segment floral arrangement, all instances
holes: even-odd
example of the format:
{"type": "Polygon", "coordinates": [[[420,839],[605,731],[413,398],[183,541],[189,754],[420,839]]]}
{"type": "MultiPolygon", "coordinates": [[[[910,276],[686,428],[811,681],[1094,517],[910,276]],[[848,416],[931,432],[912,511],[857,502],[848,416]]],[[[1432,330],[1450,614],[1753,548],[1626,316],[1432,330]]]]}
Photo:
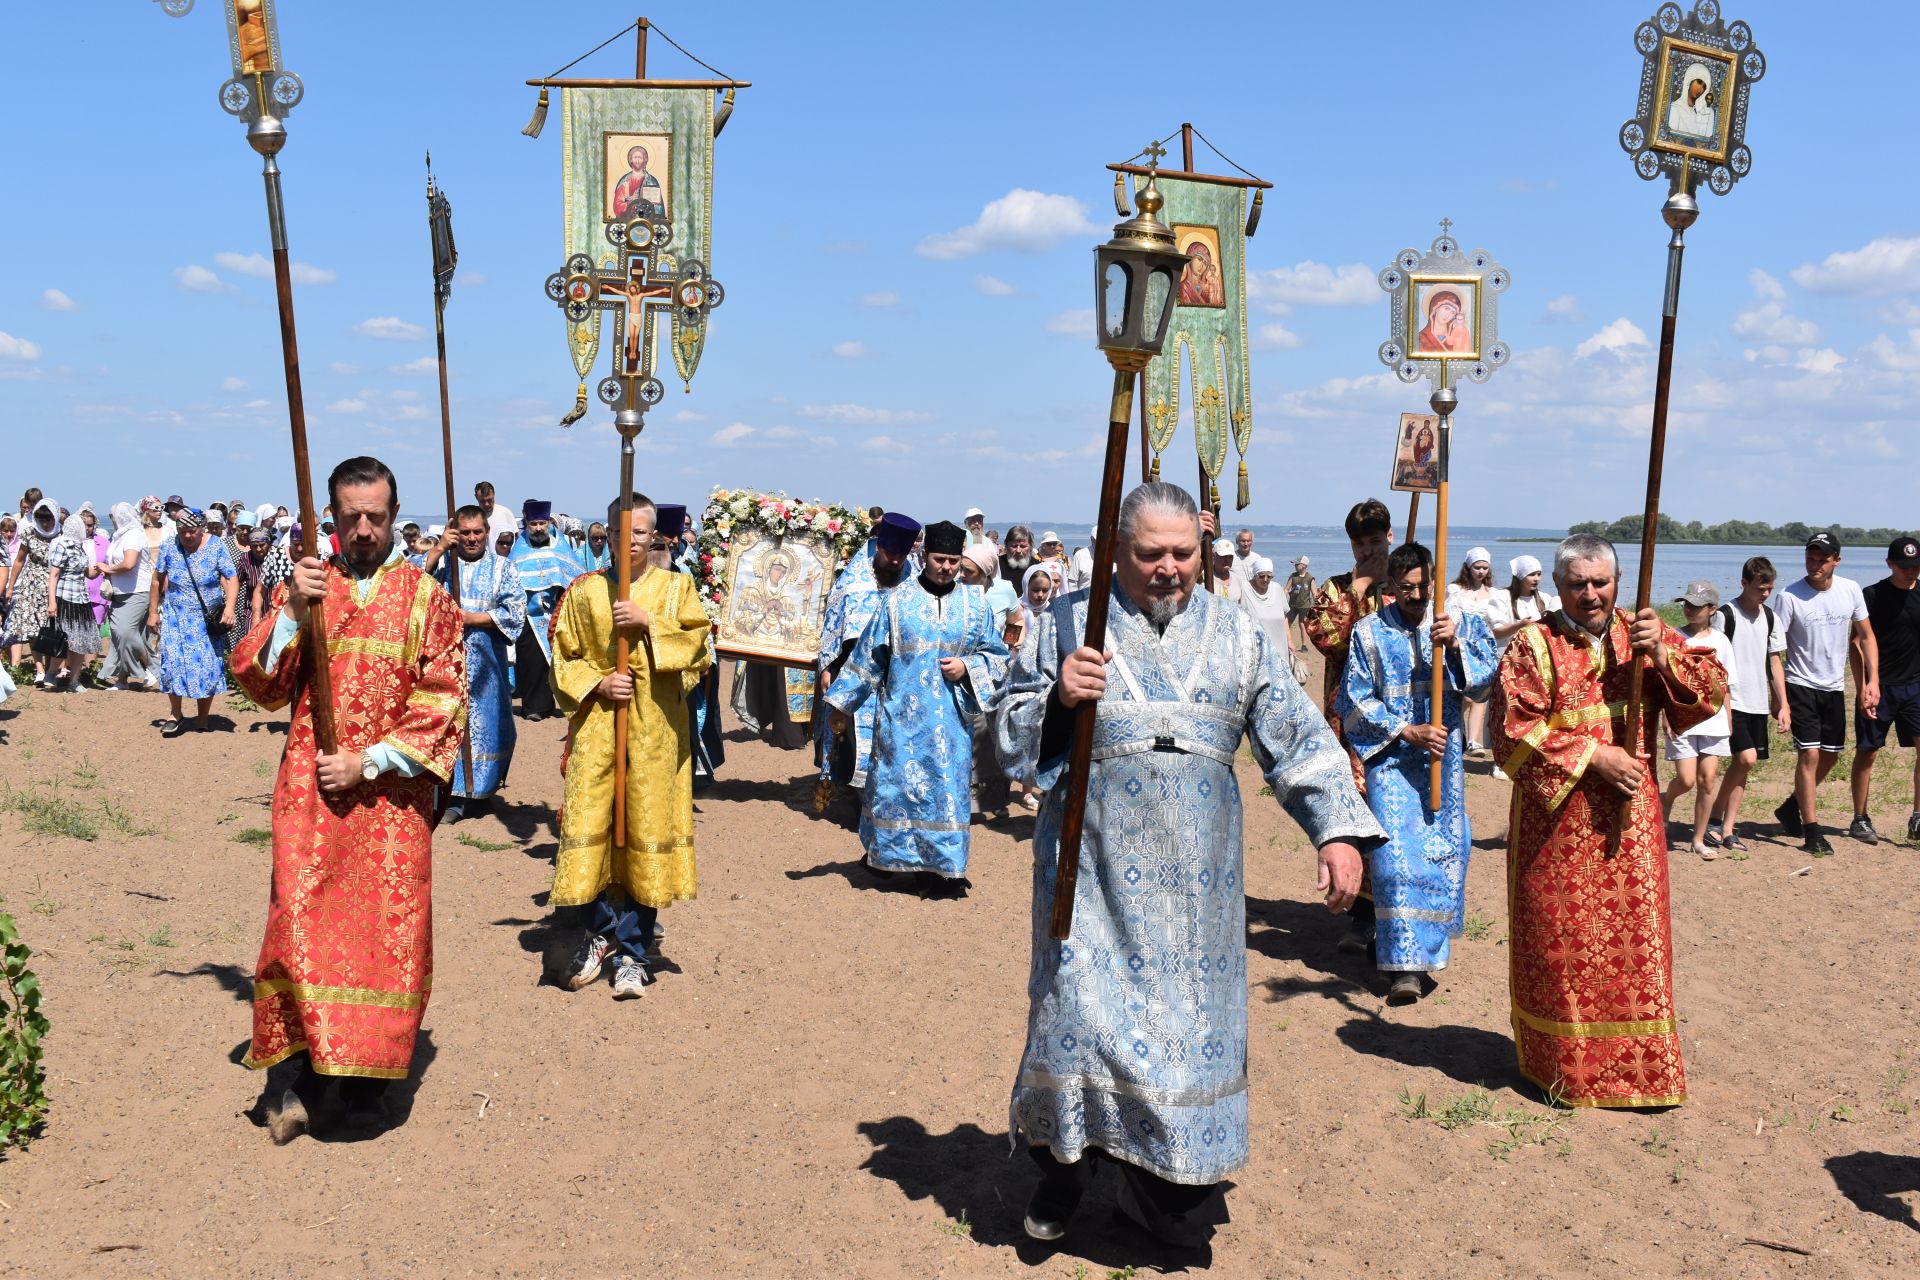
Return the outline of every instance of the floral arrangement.
{"type": "Polygon", "coordinates": [[[693,574],[699,585],[701,600],[710,617],[717,621],[724,606],[731,541],[736,530],[755,529],[781,537],[794,532],[824,535],[836,551],[836,568],[843,566],[869,539],[871,522],[865,510],[791,499],[784,494],[715,487],[700,518],[693,574]]]}

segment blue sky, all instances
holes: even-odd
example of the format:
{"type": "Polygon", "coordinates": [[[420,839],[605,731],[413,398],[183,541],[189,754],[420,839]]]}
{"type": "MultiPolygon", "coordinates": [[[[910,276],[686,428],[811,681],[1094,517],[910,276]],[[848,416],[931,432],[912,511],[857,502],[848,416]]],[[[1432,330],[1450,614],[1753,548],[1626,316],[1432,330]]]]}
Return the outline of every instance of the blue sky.
{"type": "MultiPolygon", "coordinates": [[[[704,4],[651,9],[664,30],[725,73],[752,81],[717,149],[713,271],[729,288],[691,395],[673,385],[644,434],[639,479],[654,496],[697,504],[711,484],[747,485],[946,517],[976,503],[992,518],[1085,519],[1095,506],[1108,370],[1089,340],[1090,251],[1114,222],[1105,165],[1190,119],[1241,164],[1276,183],[1249,255],[1255,299],[1253,521],[1327,523],[1384,485],[1393,421],[1425,400],[1376,363],[1387,307],[1373,276],[1404,245],[1427,246],[1444,214],[1465,245],[1491,249],[1513,271],[1500,325],[1516,359],[1490,383],[1461,390],[1453,510],[1461,523],[1555,526],[1639,509],[1664,258],[1663,185],[1640,181],[1614,139],[1638,84],[1631,32],[1653,3],[1377,5],[1369,9],[1248,3],[1194,40],[1147,6],[983,3],[968,6],[704,4]],[[1157,64],[1138,41],[1157,30],[1157,64]]],[[[228,70],[219,0],[174,21],[153,4],[8,7],[0,58],[12,188],[0,206],[0,491],[38,484],[67,502],[180,491],[193,500],[291,498],[283,390],[258,162],[214,97],[228,70]]],[[[315,467],[367,450],[396,466],[409,510],[437,509],[442,488],[421,156],[429,146],[453,204],[463,271],[447,316],[460,492],[489,477],[509,503],[533,495],[586,511],[614,488],[615,447],[604,409],[561,432],[576,383],[542,281],[561,261],[558,112],[539,141],[520,136],[535,94],[523,86],[631,22],[636,6],[565,0],[528,4],[280,0],[284,57],[308,87],[283,158],[315,467]]],[[[1770,60],[1747,133],[1755,170],[1690,232],[1664,507],[1676,517],[1912,525],[1920,370],[1920,221],[1908,165],[1868,121],[1903,119],[1920,6],[1734,3],[1770,60]]],[[[625,41],[574,74],[630,75],[625,41]]],[[[697,74],[656,37],[653,74],[697,74]]],[[[1182,433],[1168,475],[1191,475],[1191,433],[1182,433]]]]}

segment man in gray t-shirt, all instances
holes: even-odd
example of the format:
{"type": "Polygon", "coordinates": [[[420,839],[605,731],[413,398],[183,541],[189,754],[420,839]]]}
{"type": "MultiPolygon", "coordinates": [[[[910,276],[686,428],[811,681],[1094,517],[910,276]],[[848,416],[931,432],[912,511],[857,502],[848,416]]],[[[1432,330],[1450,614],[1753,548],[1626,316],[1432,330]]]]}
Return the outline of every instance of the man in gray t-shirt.
{"type": "Polygon", "coordinates": [[[1709,847],[1723,846],[1742,852],[1748,847],[1739,837],[1736,823],[1752,767],[1769,756],[1770,715],[1785,734],[1789,723],[1781,656],[1787,646],[1783,629],[1767,602],[1773,591],[1777,573],[1769,558],[1757,555],[1744,562],[1741,594],[1714,615],[1713,626],[1726,636],[1733,650],[1733,666],[1737,676],[1729,692],[1731,739],[1727,773],[1714,798],[1713,810],[1704,838],[1709,847]]]}
{"type": "Polygon", "coordinates": [[[1816,822],[1816,791],[1835,765],[1846,744],[1846,712],[1844,689],[1850,644],[1860,647],[1863,663],[1858,699],[1865,714],[1872,717],[1878,703],[1878,653],[1864,598],[1857,583],[1834,572],[1842,556],[1839,540],[1829,531],[1811,536],[1804,551],[1807,576],[1776,595],[1773,608],[1786,639],[1784,668],[1791,729],[1797,756],[1793,795],[1774,812],[1787,836],[1804,835],[1806,851],[1820,857],[1834,852],[1816,822]]]}

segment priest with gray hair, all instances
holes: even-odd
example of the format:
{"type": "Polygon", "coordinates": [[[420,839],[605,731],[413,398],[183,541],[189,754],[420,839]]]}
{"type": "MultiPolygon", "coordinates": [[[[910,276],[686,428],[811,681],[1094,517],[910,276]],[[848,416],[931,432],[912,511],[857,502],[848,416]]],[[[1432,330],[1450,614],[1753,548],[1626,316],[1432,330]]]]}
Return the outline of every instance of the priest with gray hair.
{"type": "Polygon", "coordinates": [[[1118,521],[1107,653],[1082,645],[1090,596],[1081,590],[1056,601],[1038,620],[1036,643],[1025,647],[994,718],[995,746],[1008,776],[1048,792],[1036,825],[1029,1030],[1011,1101],[1010,1130],[1043,1171],[1024,1224],[1034,1239],[1057,1240],[1103,1159],[1119,1167],[1121,1211],[1163,1241],[1193,1247],[1205,1236],[1196,1216],[1212,1189],[1248,1161],[1247,1031],[1242,812],[1234,758],[1244,736],[1277,801],[1318,849],[1318,891],[1335,914],[1347,909],[1360,885],[1361,852],[1384,837],[1353,783],[1346,755],[1255,619],[1227,600],[1194,589],[1204,548],[1199,512],[1184,489],[1157,481],[1137,487],[1124,499],[1118,521]],[[1056,942],[1049,934],[1074,709],[1091,700],[1098,709],[1070,940],[1056,942]]]}

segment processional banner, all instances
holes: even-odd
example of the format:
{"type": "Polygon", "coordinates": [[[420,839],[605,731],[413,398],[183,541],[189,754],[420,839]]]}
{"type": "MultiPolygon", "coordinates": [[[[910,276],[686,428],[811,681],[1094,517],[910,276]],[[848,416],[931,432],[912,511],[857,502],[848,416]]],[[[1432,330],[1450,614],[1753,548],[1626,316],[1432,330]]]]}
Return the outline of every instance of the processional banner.
{"type": "Polygon", "coordinates": [[[1160,218],[1172,228],[1179,250],[1191,259],[1181,278],[1165,353],[1153,359],[1146,372],[1144,405],[1155,476],[1159,474],[1159,458],[1175,437],[1182,408],[1181,372],[1183,357],[1200,464],[1209,479],[1217,483],[1232,444],[1240,458],[1236,505],[1243,509],[1248,502],[1245,456],[1252,430],[1245,261],[1246,255],[1247,188],[1163,176],[1156,183],[1166,200],[1160,218]]]}
{"type": "MultiPolygon", "coordinates": [[[[644,217],[669,226],[672,235],[658,251],[660,276],[678,271],[688,261],[711,265],[714,98],[712,88],[620,88],[570,87],[562,90],[565,255],[587,255],[603,273],[615,273],[620,249],[607,238],[607,225],[644,217]]],[[[572,422],[586,411],[588,382],[599,350],[603,311],[595,307],[583,320],[566,320],[568,346],[580,385],[572,422]]],[[[670,306],[672,361],[683,383],[690,383],[704,348],[705,312],[670,306]]],[[[644,333],[633,340],[655,342],[650,310],[644,333]]]]}

